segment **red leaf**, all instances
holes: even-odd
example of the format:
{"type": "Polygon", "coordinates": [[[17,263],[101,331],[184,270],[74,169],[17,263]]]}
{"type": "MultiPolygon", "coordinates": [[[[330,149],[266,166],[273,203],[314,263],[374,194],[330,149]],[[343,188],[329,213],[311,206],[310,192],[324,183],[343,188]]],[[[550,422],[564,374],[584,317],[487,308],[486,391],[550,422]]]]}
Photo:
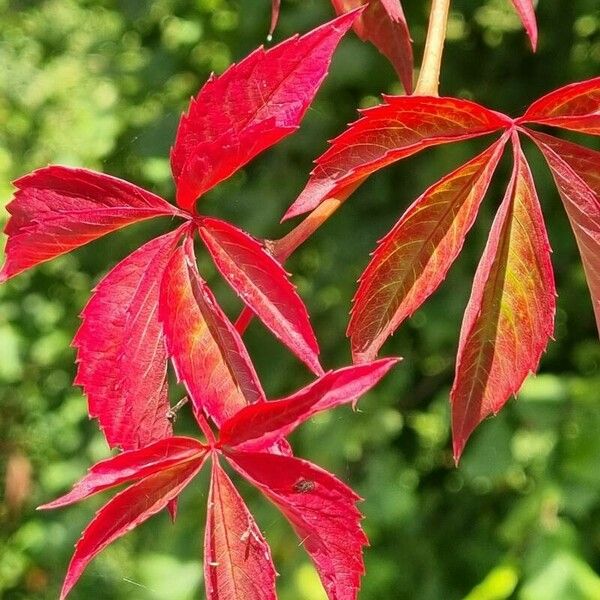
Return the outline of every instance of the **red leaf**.
{"type": "Polygon", "coordinates": [[[505,136],[495,144],[433,185],[411,205],[391,231],[381,240],[366,270],[361,276],[355,297],[347,333],[351,338],[354,361],[359,362],[372,360],[388,337],[433,293],[442,282],[461,249],[466,235],[474,221],[506,142],[505,136]]]}
{"type": "Polygon", "coordinates": [[[280,10],[281,0],[272,0],[272,5],[271,22],[269,32],[269,40],[271,39],[277,24],[279,17],[280,10]]]}
{"type": "Polygon", "coordinates": [[[75,552],[71,560],[59,600],[64,599],[78,580],[86,567],[93,558],[111,543],[166,507],[169,502],[177,497],[183,489],[202,467],[206,454],[202,458],[181,463],[147,477],[118,494],[101,509],[97,513],[83,533],[76,546],[75,552]]]}
{"type": "Polygon", "coordinates": [[[455,378],[451,394],[454,447],[455,461],[459,459],[467,439],[478,424],[488,415],[497,413],[512,394],[517,392],[528,373],[536,370],[542,353],[552,333],[555,308],[555,291],[550,255],[550,248],[532,177],[516,135],[513,139],[515,158],[513,175],[504,199],[494,221],[487,244],[477,270],[470,299],[464,316],[460,337],[455,378]]]}
{"type": "Polygon", "coordinates": [[[53,509],[65,506],[82,500],[95,494],[119,485],[150,476],[160,471],[168,470],[174,466],[192,460],[199,460],[209,449],[195,439],[183,437],[170,437],[158,441],[143,448],[118,454],[96,464],[88,470],[88,474],[73,486],[72,490],[65,495],[51,502],[41,506],[37,509],[53,509]]]}
{"type": "Polygon", "coordinates": [[[592,299],[598,329],[600,333],[600,160],[600,152],[536,132],[528,132],[543,153],[551,170],[577,241],[592,299]]]}
{"type": "Polygon", "coordinates": [[[207,600],[276,600],[275,581],[276,575],[268,545],[243,501],[223,469],[214,461],[209,496],[204,551],[204,568],[207,600]]]}
{"type": "Polygon", "coordinates": [[[361,515],[354,504],[360,499],[353,491],[329,473],[308,462],[292,457],[260,453],[232,453],[227,456],[239,472],[262,491],[264,495],[280,509],[293,526],[302,544],[313,560],[325,589],[330,600],[353,600],[357,598],[360,578],[364,571],[362,549],[368,542],[360,525],[361,515]]]}
{"type": "Polygon", "coordinates": [[[264,393],[241,338],[220,308],[206,283],[199,277],[188,239],[187,257],[183,246],[176,250],[166,270],[161,289],[160,306],[160,318],[163,323],[169,351],[179,380],[184,383],[197,410],[203,410],[219,425],[246,405],[264,399],[264,393]]]}
{"type": "Polygon", "coordinates": [[[595,135],[600,135],[600,77],[568,85],[552,92],[535,101],[521,118],[516,121],[519,123],[535,123],[549,125],[595,135]]]}
{"type": "Polygon", "coordinates": [[[261,152],[295,131],[327,73],[333,52],[341,38],[351,26],[358,14],[354,12],[325,24],[302,37],[295,36],[268,50],[260,48],[236,65],[231,66],[223,75],[211,78],[191,103],[188,112],[181,119],[171,157],[172,172],[177,186],[177,202],[184,209],[191,210],[196,198],[232,174],[261,152]]]}
{"type": "Polygon", "coordinates": [[[220,441],[222,445],[237,447],[246,451],[263,451],[279,439],[285,437],[303,422],[319,412],[330,409],[338,405],[356,401],[379,381],[399,359],[392,358],[379,360],[369,364],[357,365],[329,372],[307,387],[284,399],[247,406],[223,424],[220,434],[220,441]]]}
{"type": "Polygon", "coordinates": [[[280,340],[298,356],[317,375],[324,373],[318,359],[319,348],[309,320],[308,312],[280,263],[267,252],[262,244],[241,230],[221,220],[210,218],[204,218],[199,229],[200,234],[218,269],[234,290],[273,333],[280,340]]]}
{"type": "Polygon", "coordinates": [[[354,30],[361,40],[371,42],[393,65],[408,95],[413,91],[413,63],[412,42],[407,22],[399,0],[332,0],[333,6],[339,15],[363,5],[368,4],[366,11],[354,22],[354,30]]]}
{"type": "Polygon", "coordinates": [[[167,357],[162,328],[158,318],[158,304],[161,279],[174,248],[183,231],[179,229],[149,242],[119,263],[97,286],[94,293],[81,315],[83,322],[74,339],[73,346],[77,348],[78,370],[75,383],[82,386],[88,398],[90,416],[97,418],[110,446],[118,446],[126,450],[138,448],[170,434],[172,429],[166,415],[169,408],[166,379],[167,357]]]}
{"type": "Polygon", "coordinates": [[[50,260],[129,224],[161,215],[179,215],[178,210],[159,197],[128,182],[103,174],[83,169],[58,166],[50,166],[35,171],[15,181],[17,190],[7,208],[11,216],[4,231],[9,238],[6,247],[6,261],[0,273],[0,281],[4,281],[35,265],[50,260]]]}
{"type": "Polygon", "coordinates": [[[537,46],[538,34],[537,24],[533,0],[511,0],[515,8],[519,15],[525,29],[530,40],[533,51],[535,51],[537,46]]]}
{"type": "Polygon", "coordinates": [[[317,161],[308,183],[303,191],[285,215],[286,219],[313,209],[326,199],[333,197],[343,200],[367,177],[379,169],[431,146],[467,139],[489,133],[509,126],[513,123],[509,118],[467,100],[419,96],[384,96],[384,104],[362,111],[362,116],[332,142],[330,147],[317,161]]]}

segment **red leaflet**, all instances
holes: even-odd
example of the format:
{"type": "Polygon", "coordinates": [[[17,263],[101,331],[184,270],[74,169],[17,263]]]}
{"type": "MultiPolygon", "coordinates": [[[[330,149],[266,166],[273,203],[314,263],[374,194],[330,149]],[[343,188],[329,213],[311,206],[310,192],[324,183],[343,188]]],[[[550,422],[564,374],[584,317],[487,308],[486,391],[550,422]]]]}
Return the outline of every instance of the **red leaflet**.
{"type": "Polygon", "coordinates": [[[111,543],[167,506],[170,501],[176,498],[187,484],[202,467],[206,454],[201,454],[197,459],[185,461],[147,477],[118,494],[99,511],[82,534],[70,563],[60,596],[60,600],[64,599],[80,577],[87,565],[94,557],[111,543]]]}
{"type": "Polygon", "coordinates": [[[241,338],[220,308],[206,284],[200,277],[189,248],[187,253],[181,246],[175,252],[167,268],[163,279],[160,297],[160,318],[164,326],[169,351],[179,380],[184,383],[197,410],[204,410],[219,425],[246,405],[264,399],[264,393],[241,338]]]}
{"type": "Polygon", "coordinates": [[[380,380],[400,359],[380,359],[370,364],[357,365],[329,372],[307,387],[284,399],[247,406],[223,424],[220,433],[220,443],[224,446],[234,446],[247,451],[264,451],[279,439],[286,436],[302,423],[317,413],[344,403],[354,403],[380,380]]]}
{"type": "Polygon", "coordinates": [[[0,273],[0,282],[5,280],[31,267],[59,256],[102,236],[132,223],[162,215],[177,215],[178,211],[161,198],[132,184],[110,176],[83,169],[58,166],[50,166],[33,172],[15,181],[17,191],[7,208],[11,216],[5,228],[8,239],[6,247],[6,261],[0,273]]]}
{"type": "Polygon", "coordinates": [[[455,378],[451,394],[454,455],[457,462],[471,432],[486,416],[497,413],[511,395],[517,392],[528,373],[536,370],[542,353],[552,333],[555,308],[555,289],[550,257],[550,249],[535,189],[529,168],[515,134],[513,141],[515,160],[513,175],[503,202],[494,221],[488,242],[476,273],[472,291],[461,329],[455,378]]]}
{"type": "Polygon", "coordinates": [[[194,459],[200,459],[207,452],[208,448],[192,438],[180,437],[171,437],[159,441],[138,450],[128,451],[109,458],[96,464],[88,470],[88,474],[73,486],[72,490],[67,494],[47,504],[38,507],[38,509],[53,509],[65,506],[82,500],[92,495],[119,485],[143,478],[163,470],[167,470],[176,465],[194,459]]]}
{"type": "Polygon", "coordinates": [[[316,375],[324,373],[318,359],[319,348],[309,320],[307,311],[282,266],[267,252],[262,244],[241,230],[221,220],[210,218],[204,218],[199,229],[200,234],[216,265],[222,275],[245,303],[281,341],[297,355],[316,375]]]}
{"type": "Polygon", "coordinates": [[[181,228],[147,243],[120,263],[101,281],[81,315],[83,322],[73,341],[73,346],[77,348],[78,370],[75,383],[82,386],[88,398],[90,416],[97,418],[110,446],[118,446],[126,450],[138,448],[170,434],[172,429],[166,415],[168,407],[166,375],[167,357],[161,324],[158,320],[158,304],[161,279],[174,248],[182,232],[181,228]]]}
{"type": "Polygon", "coordinates": [[[542,151],[551,170],[576,238],[590,291],[598,329],[600,333],[600,159],[600,152],[536,132],[528,132],[542,151]]]}
{"type": "Polygon", "coordinates": [[[324,78],[336,46],[358,15],[354,12],[331,21],[301,37],[296,36],[266,51],[261,47],[239,63],[230,67],[223,75],[210,79],[191,103],[187,114],[181,118],[171,156],[172,171],[177,187],[177,202],[183,209],[190,210],[199,196],[232,174],[261,152],[295,131],[324,78]]]}
{"type": "Polygon", "coordinates": [[[276,600],[275,573],[269,547],[240,496],[224,471],[215,459],[213,466],[209,496],[204,549],[204,569],[207,600],[276,600]]]}
{"type": "Polygon", "coordinates": [[[354,30],[361,40],[371,42],[393,65],[408,95],[413,91],[413,62],[412,43],[408,26],[402,7],[399,0],[332,0],[333,6],[339,15],[363,5],[368,4],[366,11],[354,22],[354,30]]]}
{"type": "Polygon", "coordinates": [[[475,220],[479,206],[486,192],[505,145],[506,136],[479,155],[433,185],[409,207],[400,220],[379,244],[368,267],[361,276],[359,286],[354,298],[348,330],[355,362],[369,361],[374,358],[385,341],[440,285],[461,249],[466,235],[475,220]]]}
{"type": "Polygon", "coordinates": [[[552,92],[535,101],[518,121],[520,123],[536,123],[555,126],[590,134],[600,135],[600,113],[598,109],[600,102],[600,77],[589,80],[568,85],[552,92]]]}
{"type": "Polygon", "coordinates": [[[269,39],[271,38],[274,31],[276,27],[279,17],[281,0],[272,0],[272,7],[271,20],[269,32],[269,39]]]}
{"type": "Polygon", "coordinates": [[[537,46],[538,32],[534,5],[532,0],[511,0],[522,21],[524,27],[530,40],[533,51],[535,51],[537,46]]]}
{"type": "Polygon", "coordinates": [[[306,187],[284,216],[286,219],[311,210],[327,198],[334,197],[342,200],[372,173],[394,162],[434,145],[471,138],[508,127],[513,123],[510,118],[487,109],[470,101],[450,98],[411,96],[384,96],[385,104],[362,111],[362,116],[332,142],[330,147],[316,162],[316,166],[306,187]]]}
{"type": "Polygon", "coordinates": [[[361,516],[355,505],[359,498],[351,489],[327,472],[308,462],[292,457],[258,453],[232,453],[227,456],[235,468],[261,490],[283,513],[293,526],[302,544],[313,560],[330,600],[353,600],[357,598],[360,578],[364,571],[362,548],[368,543],[360,524],[361,516]]]}

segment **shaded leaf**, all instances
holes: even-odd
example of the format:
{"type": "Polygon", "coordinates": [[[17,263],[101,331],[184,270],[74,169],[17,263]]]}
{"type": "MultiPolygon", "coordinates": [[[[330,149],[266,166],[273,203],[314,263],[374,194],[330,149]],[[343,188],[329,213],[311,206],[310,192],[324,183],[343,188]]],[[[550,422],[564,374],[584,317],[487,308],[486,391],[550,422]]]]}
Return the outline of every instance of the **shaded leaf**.
{"type": "Polygon", "coordinates": [[[129,224],[158,216],[179,214],[177,209],[161,198],[128,182],[103,174],[84,169],[59,166],[50,166],[33,172],[13,182],[17,189],[7,208],[11,216],[5,228],[8,239],[6,246],[6,261],[0,272],[0,282],[40,263],[50,260],[129,224]]]}
{"type": "Polygon", "coordinates": [[[568,85],[551,92],[531,104],[524,115],[516,121],[520,123],[534,123],[555,126],[584,133],[596,135],[600,135],[600,77],[568,85]]]}
{"type": "Polygon", "coordinates": [[[368,266],[360,278],[359,286],[354,298],[348,329],[355,362],[368,361],[374,358],[385,341],[439,286],[462,248],[466,234],[470,230],[504,148],[506,137],[495,144],[433,185],[407,209],[400,220],[380,242],[368,266]]]}
{"type": "Polygon", "coordinates": [[[515,134],[513,141],[515,156],[513,175],[506,194],[494,221],[490,235],[476,273],[470,298],[465,313],[460,335],[455,378],[451,392],[454,457],[458,460],[468,438],[474,429],[486,416],[497,413],[512,394],[517,392],[528,373],[536,370],[541,356],[552,333],[555,309],[555,292],[549,245],[538,200],[529,168],[515,134]]]}
{"type": "Polygon", "coordinates": [[[277,24],[279,17],[280,10],[281,0],[272,0],[272,7],[271,20],[269,32],[269,40],[273,34],[277,24]]]}
{"type": "Polygon", "coordinates": [[[364,571],[362,548],[368,543],[360,524],[361,516],[355,505],[359,498],[353,491],[329,473],[308,462],[292,457],[260,453],[230,453],[228,457],[239,472],[262,491],[265,496],[279,508],[293,526],[302,544],[314,562],[324,587],[330,600],[353,600],[357,598],[360,578],[364,571]]]}
{"type": "Polygon", "coordinates": [[[90,416],[97,418],[110,446],[118,446],[125,450],[138,448],[170,434],[172,429],[166,415],[168,408],[166,373],[167,357],[162,327],[158,319],[158,306],[160,285],[164,272],[175,246],[184,230],[180,229],[150,241],[115,266],[98,285],[81,315],[83,321],[72,343],[77,350],[78,371],[74,382],[82,386],[88,398],[90,416]]]}
{"type": "Polygon", "coordinates": [[[287,398],[248,406],[224,423],[220,432],[220,441],[223,445],[240,447],[245,450],[255,451],[264,450],[281,438],[286,436],[302,423],[317,413],[345,403],[356,403],[357,399],[378,383],[381,378],[397,363],[397,358],[379,360],[372,363],[352,366],[327,373],[316,381],[287,398]]]}
{"type": "Polygon", "coordinates": [[[334,51],[341,38],[351,26],[358,13],[353,12],[329,22],[301,37],[295,36],[268,50],[260,48],[218,77],[211,77],[191,103],[187,113],[182,116],[171,155],[172,172],[177,186],[177,204],[190,211],[199,196],[235,172],[258,154],[295,131],[314,97],[327,72],[334,51]]]}
{"type": "Polygon", "coordinates": [[[530,40],[533,51],[535,51],[537,47],[538,33],[537,23],[533,1],[534,0],[511,0],[521,20],[530,40]]]}
{"type": "Polygon", "coordinates": [[[239,335],[217,303],[212,293],[197,272],[190,240],[187,240],[187,251],[183,246],[176,250],[166,270],[162,283],[160,299],[160,318],[163,324],[169,352],[179,380],[185,384],[196,410],[203,410],[219,425],[246,405],[264,399],[264,393],[247,352],[239,335]]]}
{"type": "Polygon", "coordinates": [[[330,148],[316,161],[316,165],[305,188],[284,216],[286,219],[313,209],[324,200],[333,197],[343,200],[371,174],[380,169],[430,146],[472,138],[510,126],[512,122],[509,118],[467,100],[420,96],[384,96],[384,104],[364,110],[360,119],[349,126],[347,130],[331,142],[330,148]]]}
{"type": "Polygon", "coordinates": [[[255,521],[227,475],[215,459],[213,466],[209,496],[204,548],[204,569],[207,600],[276,600],[275,581],[276,573],[272,562],[270,550],[255,521]]]}
{"type": "Polygon", "coordinates": [[[200,234],[216,265],[222,275],[244,302],[278,338],[289,348],[316,374],[323,374],[318,358],[319,348],[309,320],[308,312],[280,263],[267,252],[262,244],[243,231],[221,220],[210,218],[204,218],[199,229],[200,234]]]}

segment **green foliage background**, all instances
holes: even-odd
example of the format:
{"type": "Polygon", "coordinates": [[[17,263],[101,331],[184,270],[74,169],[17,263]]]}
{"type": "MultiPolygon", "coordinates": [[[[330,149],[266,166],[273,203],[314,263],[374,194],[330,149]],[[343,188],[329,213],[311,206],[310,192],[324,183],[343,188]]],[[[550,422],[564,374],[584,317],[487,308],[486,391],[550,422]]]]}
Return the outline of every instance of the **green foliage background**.
{"type": "MultiPolygon", "coordinates": [[[[463,253],[440,291],[388,343],[384,352],[405,357],[395,373],[360,403],[360,413],[340,409],[306,424],[293,440],[297,453],[337,473],[361,493],[371,547],[366,553],[367,571],[361,598],[427,600],[600,600],[600,348],[578,254],[551,179],[535,150],[527,145],[552,241],[559,298],[556,331],[537,378],[529,378],[517,400],[477,430],[457,470],[451,461],[448,400],[459,328],[473,273],[511,167],[505,159],[463,253]]],[[[0,198],[9,201],[12,179],[48,163],[80,165],[129,179],[172,199],[167,156],[180,113],[213,69],[218,73],[266,40],[269,0],[0,0],[0,198]]],[[[105,443],[87,415],[84,397],[72,386],[74,354],[68,346],[91,288],[119,259],[170,223],[160,222],[132,227],[23,275],[0,288],[0,597],[6,600],[55,598],[76,538],[105,497],[49,514],[36,513],[33,507],[65,491],[92,462],[109,455],[105,443]],[[23,503],[10,491],[21,480],[23,503]]],[[[540,49],[532,55],[508,0],[454,0],[441,93],[471,98],[514,115],[543,92],[599,73],[600,62],[600,14],[597,0],[539,0],[540,49]]],[[[344,331],[355,282],[377,240],[425,187],[476,152],[483,143],[467,143],[425,152],[375,176],[290,261],[289,266],[313,316],[327,368],[350,361],[344,331]]],[[[258,236],[276,238],[286,231],[277,221],[304,184],[311,162],[356,114],[356,108],[374,104],[380,92],[399,93],[392,69],[376,51],[349,35],[338,51],[329,77],[300,131],[203,199],[203,210],[230,219],[258,236]]],[[[105,551],[91,566],[71,597],[118,600],[184,600],[203,597],[201,561],[206,481],[202,477],[185,493],[175,527],[161,514],[105,551]]],[[[247,485],[241,489],[271,543],[279,573],[279,589],[282,600],[317,600],[324,597],[310,563],[287,524],[247,485]]],[[[265,386],[274,398],[308,381],[307,372],[255,322],[246,336],[265,386]]],[[[284,0],[276,41],[313,27],[332,16],[328,0],[284,0]]],[[[404,0],[419,57],[423,43],[428,3],[404,0]]],[[[240,307],[202,258],[201,265],[233,317],[240,307]]],[[[194,434],[193,423],[183,414],[177,430],[194,434]]]]}

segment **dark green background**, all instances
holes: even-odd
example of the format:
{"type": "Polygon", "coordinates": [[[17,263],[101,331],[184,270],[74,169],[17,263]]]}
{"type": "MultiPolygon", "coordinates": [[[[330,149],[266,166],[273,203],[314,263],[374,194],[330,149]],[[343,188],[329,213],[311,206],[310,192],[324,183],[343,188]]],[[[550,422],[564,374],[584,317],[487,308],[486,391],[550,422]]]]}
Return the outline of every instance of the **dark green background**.
{"type": "MultiPolygon", "coordinates": [[[[353,413],[347,407],[314,419],[292,438],[296,452],[336,473],[359,491],[371,543],[361,599],[430,600],[600,600],[600,349],[580,260],[556,191],[535,149],[526,143],[550,234],[559,296],[555,337],[543,359],[540,375],[527,381],[517,401],[511,401],[499,417],[486,421],[472,438],[459,469],[452,467],[448,402],[460,322],[479,255],[509,175],[510,157],[504,159],[464,250],[441,289],[384,347],[384,354],[402,354],[404,361],[353,413]]],[[[9,200],[11,179],[50,162],[80,165],[123,177],[172,198],[167,157],[180,112],[212,71],[220,72],[264,41],[269,23],[269,0],[100,0],[0,1],[0,197],[9,200]]],[[[60,494],[108,451],[78,389],[72,388],[74,352],[68,346],[91,288],[110,267],[145,240],[170,226],[159,221],[125,230],[21,276],[0,288],[0,597],[6,600],[55,598],[75,540],[103,499],[47,514],[36,513],[33,507],[60,494]],[[31,468],[31,484],[21,503],[4,495],[8,462],[13,484],[31,468]]],[[[469,98],[514,115],[539,95],[567,83],[597,75],[600,67],[600,14],[597,0],[539,0],[540,51],[534,56],[507,0],[454,0],[442,78],[441,93],[469,98]]],[[[482,147],[481,141],[431,149],[373,177],[288,263],[318,332],[325,367],[342,366],[350,360],[344,332],[355,283],[374,246],[412,200],[431,183],[482,147]]],[[[233,221],[257,236],[275,238],[287,231],[277,221],[305,183],[311,162],[356,114],[356,108],[372,105],[380,93],[400,93],[393,70],[376,51],[349,34],[338,51],[328,79],[298,132],[202,199],[202,209],[233,221]]],[[[94,561],[71,596],[75,599],[185,600],[204,596],[200,563],[207,481],[203,475],[185,492],[175,527],[163,513],[112,546],[94,561]]],[[[288,525],[244,483],[242,491],[272,545],[282,600],[317,600],[323,596],[311,565],[288,525]]],[[[255,322],[246,337],[268,395],[277,397],[308,381],[307,371],[255,322]]],[[[284,0],[276,40],[310,29],[332,16],[328,0],[284,0]]],[[[417,57],[421,56],[427,13],[426,1],[405,0],[417,57]]],[[[203,255],[200,265],[233,317],[240,305],[215,277],[203,255]]],[[[195,432],[187,413],[178,422],[179,432],[195,432]]]]}

